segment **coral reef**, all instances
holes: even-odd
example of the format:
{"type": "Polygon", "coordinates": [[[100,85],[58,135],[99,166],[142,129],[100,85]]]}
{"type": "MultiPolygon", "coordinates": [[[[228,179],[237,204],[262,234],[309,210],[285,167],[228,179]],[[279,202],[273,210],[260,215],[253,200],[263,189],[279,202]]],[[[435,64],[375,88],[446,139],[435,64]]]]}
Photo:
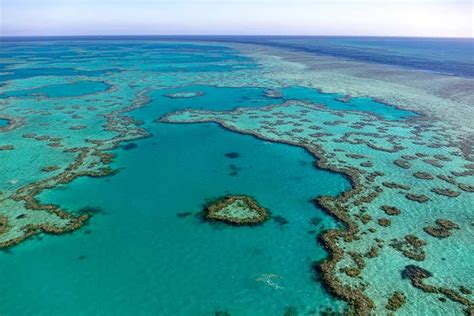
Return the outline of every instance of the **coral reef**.
{"type": "Polygon", "coordinates": [[[450,236],[451,236],[451,230],[454,229],[460,229],[459,225],[456,224],[446,219],[437,219],[435,222],[436,226],[428,226],[423,228],[424,231],[428,234],[434,237],[439,238],[446,238],[450,236]]]}
{"type": "Polygon", "coordinates": [[[440,197],[450,198],[433,191],[433,186],[413,185],[413,177],[428,184],[443,181],[431,174],[451,174],[457,178],[459,161],[469,161],[469,157],[464,155],[453,139],[444,132],[444,125],[415,119],[393,122],[375,118],[368,114],[357,114],[332,110],[310,102],[288,101],[282,104],[258,108],[238,108],[228,112],[189,111],[181,111],[163,116],[160,121],[168,123],[188,123],[215,122],[232,131],[253,135],[261,139],[303,147],[317,158],[317,167],[345,174],[351,181],[352,189],[336,197],[322,196],[315,199],[316,204],[343,223],[344,229],[328,230],[320,238],[331,255],[330,259],[320,264],[321,278],[333,294],[348,302],[357,314],[363,315],[385,307],[387,298],[392,294],[378,288],[377,294],[366,295],[366,289],[377,285],[371,283],[371,276],[365,273],[368,259],[385,257],[391,270],[398,271],[397,263],[402,261],[396,260],[393,253],[383,248],[384,241],[401,255],[411,260],[422,261],[431,260],[433,254],[427,253],[427,242],[418,235],[424,227],[413,218],[425,218],[440,197]],[[444,162],[443,169],[431,162],[433,147],[438,151],[436,159],[444,162]],[[371,165],[370,170],[360,167],[359,159],[370,159],[371,165]],[[345,121],[362,122],[366,131],[360,131],[360,125],[341,125],[345,121]],[[391,161],[401,168],[395,169],[387,166],[387,161],[391,161]],[[385,228],[380,232],[373,226],[374,218],[376,223],[385,228]],[[380,218],[380,211],[397,218],[380,218]],[[437,145],[431,140],[432,134],[438,135],[437,145]],[[405,232],[401,239],[396,230],[405,232]],[[390,159],[391,154],[401,158],[390,159]],[[441,147],[441,139],[447,139],[441,147]],[[309,130],[319,130],[316,134],[309,130]],[[408,226],[413,233],[407,231],[408,226]]]}
{"type": "Polygon", "coordinates": [[[205,209],[206,211],[206,218],[210,220],[221,221],[235,225],[251,225],[260,224],[269,218],[268,211],[264,208],[258,205],[256,201],[247,196],[234,196],[230,195],[215,201],[207,205],[205,209]]]}
{"type": "MultiPolygon", "coordinates": [[[[125,150],[135,148],[130,142],[148,135],[141,122],[124,114],[144,106],[149,100],[147,93],[158,86],[181,91],[185,86],[198,84],[239,87],[264,87],[266,97],[275,99],[275,105],[253,108],[237,108],[231,111],[182,111],[166,115],[160,121],[171,123],[214,122],[234,132],[252,135],[264,140],[302,147],[316,158],[316,166],[345,175],[353,186],[338,196],[318,196],[314,203],[339,221],[339,225],[324,232],[319,238],[329,253],[329,258],[320,264],[320,278],[331,293],[348,302],[351,313],[360,315],[385,314],[387,310],[412,312],[415,304],[407,290],[409,280],[420,299],[417,306],[426,310],[426,314],[441,313],[436,306],[428,306],[429,296],[452,301],[453,314],[458,314],[462,307],[472,313],[470,291],[473,281],[467,280],[462,286],[458,279],[465,274],[456,249],[468,253],[472,248],[465,242],[472,227],[472,201],[474,166],[471,116],[472,107],[468,107],[463,92],[455,98],[442,98],[453,89],[436,87],[425,89],[427,85],[461,81],[457,79],[376,67],[371,70],[347,61],[327,62],[326,57],[316,56],[312,58],[323,63],[305,67],[263,54],[252,46],[251,54],[260,65],[256,70],[228,67],[232,71],[184,72],[182,67],[168,73],[141,70],[142,65],[130,73],[125,67],[113,75],[102,73],[110,84],[108,91],[77,97],[51,98],[46,94],[30,96],[29,102],[13,97],[0,104],[1,116],[10,122],[0,129],[0,154],[8,160],[1,172],[6,176],[0,187],[0,248],[14,245],[35,234],[43,232],[58,234],[69,232],[81,227],[94,212],[85,211],[74,214],[54,205],[44,205],[38,199],[40,193],[83,176],[102,177],[116,174],[110,165],[114,157],[108,151],[121,146],[125,150]],[[320,95],[326,101],[296,100],[285,101],[283,90],[293,86],[303,86],[309,89],[321,84],[324,90],[342,92],[336,95],[320,95]],[[391,110],[404,106],[426,115],[388,119],[383,112],[363,111],[356,103],[362,96],[382,108],[394,104],[391,110]],[[38,153],[39,158],[30,165],[35,174],[28,174],[29,160],[17,160],[29,154],[25,148],[38,153]],[[6,167],[13,164],[28,166],[20,179],[6,167]],[[412,260],[422,261],[432,272],[414,265],[405,265],[412,260]],[[440,253],[450,255],[440,266],[440,253]],[[347,107],[343,110],[332,108],[332,103],[347,107]],[[380,262],[385,265],[380,272],[380,262]]],[[[255,225],[269,218],[268,212],[247,196],[228,196],[208,206],[206,218],[238,225],[255,225]]],[[[2,88],[20,91],[37,80],[9,80],[2,88]]],[[[189,88],[187,92],[168,93],[167,98],[190,98],[202,96],[202,92],[192,92],[196,88],[189,88]]],[[[288,220],[278,215],[271,217],[284,230],[289,230],[288,220]]],[[[230,164],[230,175],[237,175],[240,167],[230,164]]],[[[175,216],[186,217],[191,213],[183,212],[175,216]]],[[[50,75],[47,81],[62,80],[50,75]]],[[[232,152],[228,158],[237,158],[232,152]]]]}
{"type": "Polygon", "coordinates": [[[405,296],[403,293],[399,292],[394,292],[389,298],[387,304],[385,308],[391,311],[395,311],[399,309],[405,302],[405,296]]]}
{"type": "Polygon", "coordinates": [[[423,240],[420,239],[414,235],[406,235],[402,241],[394,239],[390,245],[390,246],[399,251],[406,257],[414,260],[421,261],[425,260],[426,256],[425,252],[423,248],[427,243],[423,240]]]}

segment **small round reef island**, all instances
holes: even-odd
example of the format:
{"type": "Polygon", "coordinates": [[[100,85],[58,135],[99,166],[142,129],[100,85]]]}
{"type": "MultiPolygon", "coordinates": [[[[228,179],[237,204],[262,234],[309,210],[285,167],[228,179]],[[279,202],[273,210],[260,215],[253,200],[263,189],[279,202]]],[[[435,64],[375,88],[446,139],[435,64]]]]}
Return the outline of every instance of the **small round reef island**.
{"type": "Polygon", "coordinates": [[[207,205],[205,210],[206,212],[205,218],[209,220],[220,221],[234,225],[255,225],[263,222],[269,218],[268,210],[258,205],[256,201],[250,197],[243,196],[230,195],[219,199],[207,205]]]}

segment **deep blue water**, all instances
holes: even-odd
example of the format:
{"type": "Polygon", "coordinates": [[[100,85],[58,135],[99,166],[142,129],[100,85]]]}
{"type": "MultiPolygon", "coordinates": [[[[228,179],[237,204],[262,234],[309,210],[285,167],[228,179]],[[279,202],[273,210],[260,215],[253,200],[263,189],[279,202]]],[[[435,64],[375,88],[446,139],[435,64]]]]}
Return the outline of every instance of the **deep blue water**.
{"type": "MultiPolygon", "coordinates": [[[[379,63],[407,68],[438,72],[452,75],[470,77],[474,77],[474,40],[470,38],[428,38],[406,37],[357,37],[335,36],[107,36],[88,36],[84,37],[6,37],[0,38],[0,45],[4,42],[20,41],[19,42],[54,40],[110,40],[178,40],[183,41],[190,40],[237,42],[261,44],[318,54],[327,55],[372,63],[379,63]]],[[[3,52],[0,56],[4,56],[3,52]]]]}
{"type": "Polygon", "coordinates": [[[470,77],[474,76],[474,39],[421,38],[364,37],[302,37],[300,38],[266,39],[262,41],[270,45],[293,49],[306,52],[327,55],[372,63],[378,63],[415,69],[438,72],[453,75],[470,77]]]}

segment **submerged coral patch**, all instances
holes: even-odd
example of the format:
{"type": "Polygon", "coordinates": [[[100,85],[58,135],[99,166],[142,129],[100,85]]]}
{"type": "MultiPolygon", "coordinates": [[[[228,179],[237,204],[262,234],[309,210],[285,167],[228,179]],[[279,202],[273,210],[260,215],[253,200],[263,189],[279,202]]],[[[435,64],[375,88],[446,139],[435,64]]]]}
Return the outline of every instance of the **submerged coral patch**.
{"type": "Polygon", "coordinates": [[[456,224],[449,220],[445,219],[437,219],[435,222],[436,226],[430,226],[424,227],[424,231],[428,234],[434,237],[441,238],[446,238],[450,236],[451,236],[451,230],[454,229],[460,229],[459,225],[456,224]]]}
{"type": "Polygon", "coordinates": [[[123,149],[127,151],[130,150],[137,148],[138,146],[137,144],[132,142],[133,143],[124,144],[126,145],[121,146],[122,148],[123,149]]]}
{"type": "Polygon", "coordinates": [[[177,213],[176,216],[180,218],[183,218],[188,217],[192,215],[192,212],[179,212],[181,213],[177,213]]]}
{"type": "Polygon", "coordinates": [[[14,146],[12,145],[0,145],[0,151],[9,151],[14,149],[14,146]]]}
{"type": "Polygon", "coordinates": [[[3,216],[0,215],[0,235],[5,233],[7,232],[9,228],[8,219],[7,217],[3,216]]]}
{"type": "Polygon", "coordinates": [[[7,119],[0,117],[0,129],[2,129],[9,125],[10,124],[10,120],[8,119],[7,119]]]}
{"type": "Polygon", "coordinates": [[[386,214],[392,216],[396,216],[401,214],[401,212],[398,208],[393,206],[384,205],[380,207],[386,214]]]}
{"type": "Polygon", "coordinates": [[[426,241],[420,239],[414,235],[406,235],[403,240],[399,240],[395,239],[391,242],[390,246],[399,251],[406,257],[413,260],[422,261],[426,259],[426,254],[423,248],[427,245],[426,241]]]}
{"type": "Polygon", "coordinates": [[[288,220],[282,216],[280,215],[274,215],[276,216],[272,216],[272,219],[277,223],[282,226],[288,224],[288,220]]]}
{"type": "Polygon", "coordinates": [[[399,309],[404,305],[405,301],[405,296],[403,293],[396,291],[398,292],[394,292],[389,298],[387,303],[386,308],[387,309],[391,311],[395,311],[399,309]]]}
{"type": "Polygon", "coordinates": [[[228,152],[230,153],[226,153],[225,156],[226,157],[232,159],[238,158],[240,155],[239,153],[235,152],[228,152]]]}
{"type": "Polygon", "coordinates": [[[415,265],[407,265],[402,272],[402,278],[407,279],[409,279],[415,282],[418,282],[426,278],[432,277],[433,275],[432,273],[427,270],[415,265]]]}
{"type": "Polygon", "coordinates": [[[58,166],[45,166],[47,167],[43,167],[41,170],[41,171],[46,172],[53,172],[58,170],[61,168],[58,166]]]}

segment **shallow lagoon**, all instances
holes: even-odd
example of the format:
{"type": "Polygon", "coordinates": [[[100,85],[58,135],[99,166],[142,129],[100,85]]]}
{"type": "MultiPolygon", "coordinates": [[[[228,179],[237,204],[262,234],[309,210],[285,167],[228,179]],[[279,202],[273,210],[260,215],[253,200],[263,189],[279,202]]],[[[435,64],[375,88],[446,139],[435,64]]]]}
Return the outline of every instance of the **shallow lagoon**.
{"type": "Polygon", "coordinates": [[[7,126],[9,124],[9,120],[0,118],[0,128],[7,126]]]}
{"type": "Polygon", "coordinates": [[[15,97],[31,97],[44,96],[50,98],[54,98],[77,97],[101,92],[105,92],[110,86],[100,81],[90,81],[82,80],[67,84],[57,84],[47,85],[43,87],[33,89],[25,90],[19,90],[0,94],[0,98],[15,97]]]}
{"type": "MultiPolygon", "coordinates": [[[[229,311],[234,315],[264,315],[284,312],[290,306],[306,312],[326,307],[340,308],[344,305],[328,295],[314,279],[315,275],[311,268],[312,262],[323,259],[327,253],[317,242],[317,233],[337,224],[312,204],[311,199],[320,194],[334,195],[348,188],[348,181],[342,176],[314,168],[313,158],[302,149],[280,144],[264,142],[253,137],[231,133],[213,124],[185,125],[154,123],[153,119],[173,110],[186,107],[200,108],[206,104],[220,104],[213,109],[230,109],[232,105],[259,102],[264,106],[272,100],[263,96],[263,89],[216,88],[199,86],[183,89],[188,91],[205,91],[205,96],[188,99],[171,99],[164,96],[181,88],[152,91],[152,102],[142,109],[133,112],[134,117],[145,120],[145,125],[154,136],[117,149],[118,158],[113,167],[121,170],[116,176],[98,179],[81,178],[68,185],[43,193],[40,198],[44,202],[55,203],[74,211],[87,207],[103,209],[88,225],[75,234],[58,237],[43,236],[42,241],[26,243],[12,250],[12,255],[2,255],[2,266],[13,274],[1,274],[0,282],[10,288],[24,289],[26,283],[18,283],[18,275],[23,275],[27,283],[41,284],[40,289],[28,294],[35,299],[27,305],[31,312],[39,310],[46,315],[84,309],[83,302],[87,298],[89,312],[132,313],[139,304],[142,313],[190,314],[207,315],[219,310],[229,311]],[[260,226],[249,228],[203,222],[199,215],[205,203],[226,194],[250,194],[271,211],[274,218],[260,226]],[[237,158],[225,157],[230,152],[239,153],[237,158]],[[183,310],[183,298],[190,302],[183,310]],[[54,297],[56,304],[51,304],[50,297],[54,297]]],[[[3,298],[4,310],[9,314],[25,313],[18,291],[9,291],[3,298]]]]}
{"type": "Polygon", "coordinates": [[[347,98],[346,101],[344,95],[329,93],[323,93],[315,89],[295,86],[282,89],[282,97],[286,99],[306,100],[318,104],[322,104],[327,107],[334,110],[367,112],[372,113],[386,120],[401,120],[416,116],[417,114],[413,112],[397,108],[377,101],[369,98],[347,98]]]}
{"type": "MultiPolygon", "coordinates": [[[[227,310],[233,315],[264,315],[281,313],[291,305],[300,311],[339,306],[313,279],[312,262],[324,258],[327,254],[317,242],[316,234],[309,231],[332,227],[336,224],[309,201],[318,194],[336,194],[348,186],[347,180],[338,175],[314,169],[312,157],[302,149],[263,142],[252,137],[232,134],[214,125],[179,126],[162,124],[152,129],[155,137],[135,143],[139,146],[131,150],[119,149],[121,155],[114,166],[122,170],[112,178],[96,179],[82,178],[63,188],[48,192],[41,196],[42,201],[58,203],[74,211],[89,206],[105,210],[93,218],[89,225],[74,234],[60,237],[45,236],[43,241],[27,243],[16,248],[2,267],[13,273],[0,276],[1,283],[11,288],[24,288],[26,284],[18,283],[18,275],[24,275],[26,283],[41,284],[40,289],[28,294],[35,299],[28,304],[31,311],[41,310],[45,315],[84,309],[83,300],[87,299],[87,312],[133,313],[141,305],[140,312],[149,313],[210,315],[217,310],[227,310]],[[260,226],[249,228],[202,222],[198,214],[206,202],[226,194],[247,194],[253,196],[276,216],[281,216],[289,222],[283,225],[272,219],[260,226]],[[268,278],[280,289],[256,279],[265,278],[265,274],[279,275],[276,279],[268,278]],[[230,159],[224,155],[229,152],[239,152],[240,158],[230,159]],[[322,222],[315,227],[309,222],[315,217],[322,222]],[[186,217],[176,216],[186,212],[194,213],[186,217]],[[59,305],[51,304],[50,297],[59,305]],[[237,176],[230,175],[237,169],[237,176]],[[184,297],[187,302],[183,308],[184,297]]],[[[14,290],[3,296],[4,311],[12,314],[25,312],[14,290]]]]}
{"type": "Polygon", "coordinates": [[[288,100],[301,100],[323,105],[334,110],[347,111],[366,112],[374,114],[386,120],[402,120],[417,116],[414,112],[401,109],[379,102],[370,98],[347,98],[346,100],[344,95],[328,93],[324,93],[316,89],[297,86],[288,87],[276,90],[282,95],[278,97],[271,97],[266,94],[267,89],[246,87],[236,88],[204,86],[188,86],[160,91],[152,92],[154,98],[158,100],[162,99],[168,95],[181,92],[201,92],[202,96],[190,98],[177,98],[169,112],[185,108],[209,110],[230,110],[236,107],[255,107],[282,103],[288,100]],[[218,98],[219,101],[215,102],[212,98],[218,98]]]}
{"type": "MultiPolygon", "coordinates": [[[[315,278],[312,263],[326,257],[326,253],[317,242],[317,235],[324,229],[337,226],[335,222],[312,204],[311,200],[318,195],[336,195],[350,186],[343,176],[314,168],[314,159],[301,148],[266,142],[252,137],[230,132],[210,123],[190,125],[161,123],[155,120],[167,113],[184,109],[230,110],[236,107],[260,107],[293,99],[321,103],[334,110],[370,112],[396,125],[403,118],[415,115],[366,98],[355,98],[343,101],[344,95],[324,94],[315,89],[300,87],[294,82],[282,85],[260,76],[260,70],[249,60],[226,48],[188,45],[142,44],[89,44],[59,45],[53,54],[43,47],[24,57],[29,60],[10,69],[13,74],[5,88],[17,96],[6,101],[13,102],[5,114],[27,116],[27,126],[2,138],[5,144],[26,144],[3,153],[10,165],[18,165],[24,149],[35,148],[34,157],[25,166],[4,177],[5,183],[18,178],[17,186],[49,176],[38,171],[48,163],[67,167],[71,157],[39,141],[24,139],[24,133],[33,131],[50,136],[66,136],[63,143],[67,147],[92,145],[87,139],[108,139],[113,132],[101,130],[106,126],[102,115],[147,100],[140,94],[145,91],[153,99],[141,109],[119,114],[143,121],[142,127],[153,135],[149,138],[123,143],[113,151],[118,155],[112,166],[120,173],[104,178],[79,178],[72,182],[43,192],[38,198],[45,203],[53,203],[77,214],[85,209],[97,211],[87,225],[72,234],[59,236],[39,235],[13,248],[0,253],[0,283],[5,290],[0,299],[0,312],[7,315],[36,314],[122,314],[141,313],[210,315],[217,311],[228,311],[232,315],[258,315],[281,314],[291,306],[305,315],[325,307],[341,309],[345,304],[328,295],[315,278]],[[227,194],[250,195],[272,212],[272,219],[260,226],[250,228],[203,222],[199,214],[205,203],[227,194]],[[101,76],[116,87],[106,94],[89,94],[93,87],[77,89],[66,76],[101,76]],[[23,98],[20,90],[42,86],[44,75],[52,75],[46,98],[23,98]],[[267,88],[281,91],[282,98],[272,97],[265,93],[267,88]],[[131,70],[115,73],[107,71],[116,68],[131,70]],[[70,127],[82,127],[71,132],[70,127]],[[73,68],[80,63],[81,70],[73,68]],[[54,59],[63,56],[59,62],[54,59]]],[[[332,121],[328,126],[338,125],[335,134],[342,135],[349,127],[332,121]]],[[[114,116],[115,121],[133,130],[135,123],[114,116]]],[[[392,157],[386,157],[387,173],[400,171],[394,169],[392,157]]],[[[367,281],[375,280],[376,273],[383,283],[387,276],[373,270],[367,281]]],[[[406,291],[418,291],[403,280],[406,291]]],[[[311,118],[315,124],[323,119],[319,114],[311,118]]],[[[391,276],[400,282],[399,270],[391,276]]],[[[379,153],[380,158],[391,154],[379,153]]]]}
{"type": "MultiPolygon", "coordinates": [[[[265,89],[253,87],[244,87],[238,88],[196,85],[194,85],[175,88],[155,90],[150,93],[154,101],[153,106],[153,119],[170,112],[187,108],[211,110],[230,110],[239,107],[255,107],[264,106],[280,102],[265,95],[265,89]],[[174,98],[171,102],[169,96],[181,92],[200,92],[202,95],[190,98],[174,98]]],[[[147,108],[145,111],[137,111],[133,114],[141,119],[146,119],[150,114],[147,108]]]]}

